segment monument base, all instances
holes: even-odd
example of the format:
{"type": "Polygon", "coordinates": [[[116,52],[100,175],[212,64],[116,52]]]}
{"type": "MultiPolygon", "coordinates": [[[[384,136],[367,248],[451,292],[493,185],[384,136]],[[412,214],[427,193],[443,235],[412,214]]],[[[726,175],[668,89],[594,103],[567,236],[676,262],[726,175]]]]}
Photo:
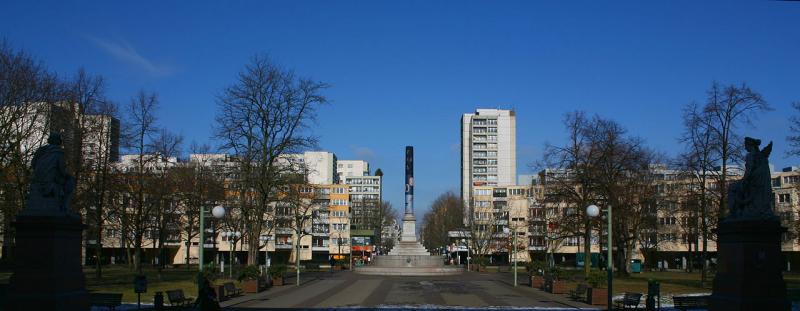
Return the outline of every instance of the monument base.
{"type": "Polygon", "coordinates": [[[81,246],[82,232],[85,227],[78,219],[69,217],[28,216],[19,214],[13,224],[16,230],[13,273],[10,279],[5,310],[89,310],[89,299],[85,284],[85,278],[81,265],[81,246]]]}
{"type": "Polygon", "coordinates": [[[357,268],[355,272],[362,274],[377,275],[414,276],[452,275],[462,273],[463,269],[452,266],[445,266],[442,257],[438,256],[433,256],[416,240],[415,219],[414,215],[410,213],[406,213],[403,218],[403,229],[400,242],[390,251],[388,255],[381,256],[377,256],[371,265],[357,268]]]}
{"type": "Polygon", "coordinates": [[[717,271],[713,284],[713,293],[710,299],[710,310],[790,310],[790,303],[787,297],[786,285],[782,276],[782,269],[785,265],[781,251],[781,236],[786,230],[778,220],[739,220],[721,222],[717,231],[718,237],[718,258],[717,271]]]}

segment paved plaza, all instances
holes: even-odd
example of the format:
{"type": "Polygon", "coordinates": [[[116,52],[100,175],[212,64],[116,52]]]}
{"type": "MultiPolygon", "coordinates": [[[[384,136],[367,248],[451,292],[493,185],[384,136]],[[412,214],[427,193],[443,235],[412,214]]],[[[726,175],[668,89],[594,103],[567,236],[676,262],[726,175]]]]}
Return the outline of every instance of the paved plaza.
{"type": "MultiPolygon", "coordinates": [[[[441,306],[460,307],[510,307],[560,309],[597,309],[585,304],[571,300],[562,295],[554,295],[529,287],[520,274],[520,281],[525,283],[513,288],[513,276],[509,273],[483,273],[467,272],[461,275],[451,276],[422,277],[377,276],[355,274],[349,271],[337,271],[333,273],[306,274],[300,287],[292,285],[274,287],[262,293],[248,295],[221,303],[228,310],[243,310],[263,308],[336,308],[359,307],[400,307],[429,308],[441,306]]],[[[295,282],[293,277],[289,282],[295,282]]]]}

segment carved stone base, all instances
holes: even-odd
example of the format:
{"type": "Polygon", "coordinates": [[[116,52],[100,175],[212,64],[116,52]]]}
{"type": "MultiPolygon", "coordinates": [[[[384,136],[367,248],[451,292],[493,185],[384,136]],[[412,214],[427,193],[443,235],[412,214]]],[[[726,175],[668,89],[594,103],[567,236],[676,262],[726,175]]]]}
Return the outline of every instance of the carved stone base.
{"type": "Polygon", "coordinates": [[[710,310],[789,310],[790,304],[787,298],[786,285],[782,277],[782,269],[785,265],[781,251],[781,234],[787,230],[776,220],[740,220],[738,221],[723,221],[719,226],[718,233],[718,260],[717,271],[713,284],[713,291],[710,301],[710,310]]]}
{"type": "Polygon", "coordinates": [[[14,224],[16,231],[14,264],[14,272],[10,279],[5,310],[89,310],[89,300],[85,285],[85,278],[81,265],[81,234],[85,226],[77,219],[68,217],[25,216],[20,214],[14,224]]]}

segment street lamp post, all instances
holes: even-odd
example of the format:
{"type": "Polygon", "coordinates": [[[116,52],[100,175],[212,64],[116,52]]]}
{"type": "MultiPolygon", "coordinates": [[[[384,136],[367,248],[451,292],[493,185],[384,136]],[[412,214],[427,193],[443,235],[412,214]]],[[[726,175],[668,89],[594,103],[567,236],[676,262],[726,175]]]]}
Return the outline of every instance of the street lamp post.
{"type": "MultiPolygon", "coordinates": [[[[199,241],[200,239],[199,248],[199,253],[198,257],[199,261],[199,271],[203,272],[204,266],[204,256],[205,234],[205,206],[201,205],[200,209],[199,230],[199,241]]],[[[219,205],[213,208],[211,212],[214,218],[222,218],[225,214],[225,208],[219,205]]]]}
{"type": "Polygon", "coordinates": [[[269,236],[261,235],[259,238],[259,239],[263,244],[264,242],[265,252],[265,262],[264,267],[265,271],[267,269],[268,251],[268,242],[270,238],[269,236]]]}
{"type": "Polygon", "coordinates": [[[234,241],[238,240],[239,237],[241,237],[241,232],[235,231],[227,231],[222,233],[222,235],[228,238],[229,250],[229,277],[232,278],[233,266],[233,252],[234,246],[231,242],[232,240],[234,241]]]}
{"type": "MultiPolygon", "coordinates": [[[[612,287],[613,275],[612,252],[612,208],[610,204],[607,207],[608,230],[607,245],[607,267],[608,295],[607,300],[609,311],[612,305],[612,287]]],[[[595,205],[589,205],[586,210],[588,216],[595,217],[599,215],[600,211],[599,207],[595,205]]],[[[584,264],[586,264],[586,259],[584,259],[584,264]]]]}
{"type": "MultiPolygon", "coordinates": [[[[199,265],[199,271],[197,279],[198,289],[198,297],[202,297],[202,286],[204,279],[203,273],[204,269],[204,257],[205,235],[205,206],[201,204],[200,208],[199,223],[199,253],[198,257],[199,265]]],[[[222,218],[225,214],[225,208],[219,205],[213,208],[211,212],[212,216],[216,218],[222,218]]],[[[198,299],[199,307],[200,311],[204,309],[204,299],[198,299]]]]}
{"type": "Polygon", "coordinates": [[[511,233],[512,235],[512,249],[509,251],[513,251],[509,255],[509,260],[512,260],[512,253],[514,257],[513,259],[514,277],[514,284],[515,288],[518,284],[517,279],[517,270],[516,249],[516,231],[512,231],[507,227],[504,228],[505,233],[511,233]]]}

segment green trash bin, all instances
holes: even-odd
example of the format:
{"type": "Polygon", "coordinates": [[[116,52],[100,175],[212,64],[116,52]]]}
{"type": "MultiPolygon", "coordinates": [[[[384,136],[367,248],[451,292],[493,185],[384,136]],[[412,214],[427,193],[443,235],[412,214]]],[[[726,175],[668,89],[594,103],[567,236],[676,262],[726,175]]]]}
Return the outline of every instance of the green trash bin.
{"type": "Polygon", "coordinates": [[[633,273],[641,273],[642,267],[642,261],[639,259],[632,259],[630,262],[630,271],[633,273]]]}

